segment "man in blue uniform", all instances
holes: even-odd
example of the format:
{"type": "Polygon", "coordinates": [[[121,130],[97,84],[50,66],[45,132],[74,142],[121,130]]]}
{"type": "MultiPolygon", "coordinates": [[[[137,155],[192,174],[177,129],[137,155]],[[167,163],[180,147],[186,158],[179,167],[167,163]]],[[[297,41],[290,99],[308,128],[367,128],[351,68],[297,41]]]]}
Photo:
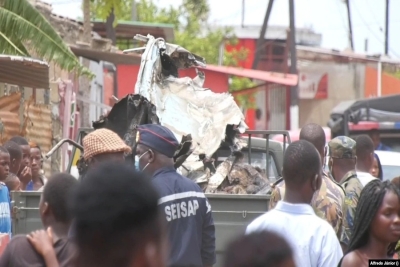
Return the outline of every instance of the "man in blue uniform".
{"type": "Polygon", "coordinates": [[[210,206],[206,197],[198,185],[187,178],[180,175],[175,171],[173,156],[179,144],[173,133],[165,127],[153,124],[139,126],[136,138],[137,145],[135,163],[138,169],[152,178],[152,183],[158,191],[160,195],[159,204],[168,226],[171,251],[170,252],[169,266],[174,267],[199,267],[212,266],[216,262],[215,247],[215,229],[210,206]]]}

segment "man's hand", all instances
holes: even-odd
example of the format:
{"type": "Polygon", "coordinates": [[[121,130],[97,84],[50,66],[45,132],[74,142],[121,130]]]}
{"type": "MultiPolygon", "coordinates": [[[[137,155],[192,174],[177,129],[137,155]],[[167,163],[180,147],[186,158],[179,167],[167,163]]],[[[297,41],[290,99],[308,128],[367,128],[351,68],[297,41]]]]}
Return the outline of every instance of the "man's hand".
{"type": "Polygon", "coordinates": [[[48,231],[42,230],[38,230],[30,233],[27,237],[32,246],[33,246],[38,253],[44,257],[49,251],[54,251],[53,244],[53,236],[51,228],[50,227],[46,230],[48,231]]]}
{"type": "Polygon", "coordinates": [[[53,246],[53,235],[52,230],[50,227],[46,230],[48,231],[41,230],[35,231],[27,235],[28,240],[38,253],[44,258],[46,265],[46,267],[58,267],[59,265],[53,246]]]}
{"type": "MultiPolygon", "coordinates": [[[[18,178],[19,178],[23,185],[25,185],[25,186],[31,181],[32,177],[31,168],[29,166],[25,166],[23,170],[21,172],[18,178]]],[[[25,190],[25,188],[22,189],[25,190]]]]}

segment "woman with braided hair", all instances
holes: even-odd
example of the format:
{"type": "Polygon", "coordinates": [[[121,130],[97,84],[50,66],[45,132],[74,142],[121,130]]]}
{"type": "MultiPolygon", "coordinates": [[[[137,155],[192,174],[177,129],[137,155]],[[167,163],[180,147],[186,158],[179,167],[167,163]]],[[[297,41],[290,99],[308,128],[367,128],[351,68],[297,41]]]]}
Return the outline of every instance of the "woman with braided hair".
{"type": "Polygon", "coordinates": [[[356,210],[354,226],[347,253],[339,264],[342,267],[351,267],[355,266],[359,267],[368,266],[368,259],[379,259],[392,258],[394,250],[394,245],[400,238],[400,193],[395,185],[388,181],[373,180],[366,185],[362,191],[360,197],[356,210]]]}

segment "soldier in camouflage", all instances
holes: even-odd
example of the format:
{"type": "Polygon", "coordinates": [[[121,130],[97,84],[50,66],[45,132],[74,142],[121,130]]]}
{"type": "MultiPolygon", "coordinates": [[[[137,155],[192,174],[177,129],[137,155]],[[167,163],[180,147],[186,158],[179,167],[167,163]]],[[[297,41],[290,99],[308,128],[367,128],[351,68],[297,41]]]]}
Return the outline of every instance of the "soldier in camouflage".
{"type": "MultiPolygon", "coordinates": [[[[314,195],[311,205],[318,216],[331,224],[339,239],[342,235],[344,230],[343,223],[343,209],[345,196],[344,191],[339,184],[332,180],[327,172],[323,171],[321,187],[314,195]]],[[[320,154],[322,163],[324,163],[325,154],[325,146],[326,138],[322,127],[316,124],[307,124],[302,129],[300,133],[300,139],[309,141],[314,145],[320,154]]],[[[282,179],[273,186],[273,188],[270,199],[269,209],[273,209],[277,203],[279,201],[283,199],[285,191],[285,185],[282,179]]]]}
{"type": "Polygon", "coordinates": [[[353,227],[355,212],[358,202],[359,197],[363,187],[360,181],[357,177],[356,170],[356,142],[351,138],[344,136],[338,136],[330,141],[328,144],[330,153],[329,168],[335,180],[342,185],[345,191],[344,227],[344,231],[340,239],[342,245],[348,246],[349,240],[351,235],[351,231],[353,227]]]}

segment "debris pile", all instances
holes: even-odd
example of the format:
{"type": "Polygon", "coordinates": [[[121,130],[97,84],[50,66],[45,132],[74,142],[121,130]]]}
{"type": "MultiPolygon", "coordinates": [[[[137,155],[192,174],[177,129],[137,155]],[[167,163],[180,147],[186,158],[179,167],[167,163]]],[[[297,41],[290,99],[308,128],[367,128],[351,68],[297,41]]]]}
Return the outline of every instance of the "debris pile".
{"type": "Polygon", "coordinates": [[[236,152],[222,162],[215,169],[214,165],[215,161],[208,162],[194,161],[194,158],[189,159],[184,163],[180,169],[181,173],[198,184],[202,188],[205,193],[241,194],[266,194],[271,190],[270,182],[262,170],[249,164],[243,162],[243,157],[240,152],[236,152]]]}

